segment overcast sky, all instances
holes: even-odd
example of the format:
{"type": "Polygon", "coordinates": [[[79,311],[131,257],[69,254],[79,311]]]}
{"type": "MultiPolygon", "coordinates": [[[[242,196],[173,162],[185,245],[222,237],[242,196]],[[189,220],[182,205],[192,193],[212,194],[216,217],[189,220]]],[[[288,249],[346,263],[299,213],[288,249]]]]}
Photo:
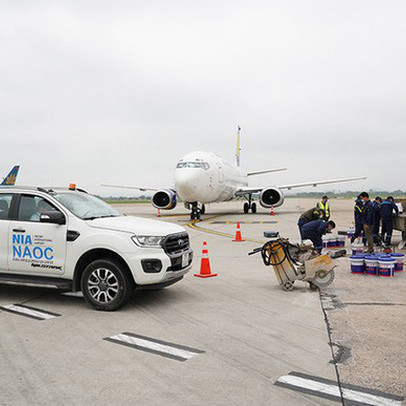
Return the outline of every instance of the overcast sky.
{"type": "Polygon", "coordinates": [[[22,165],[19,184],[66,185],[72,180],[96,193],[105,193],[99,183],[108,182],[162,187],[172,185],[174,165],[182,155],[193,150],[213,151],[230,161],[234,160],[236,126],[242,126],[242,163],[246,170],[288,166],[289,172],[259,176],[254,185],[270,185],[342,177],[368,175],[369,181],[345,185],[342,189],[370,188],[405,189],[406,112],[406,2],[402,1],[363,0],[197,1],[186,0],[42,1],[2,0],[0,18],[0,107],[1,173],[6,173],[15,162],[22,165]]]}

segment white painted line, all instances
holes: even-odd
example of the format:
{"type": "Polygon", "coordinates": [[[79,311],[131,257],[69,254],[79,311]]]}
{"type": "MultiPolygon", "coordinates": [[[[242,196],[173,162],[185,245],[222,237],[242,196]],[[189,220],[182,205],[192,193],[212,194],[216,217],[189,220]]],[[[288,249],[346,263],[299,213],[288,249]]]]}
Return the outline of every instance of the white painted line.
{"type": "Polygon", "coordinates": [[[48,312],[42,311],[39,309],[37,309],[21,305],[9,304],[11,305],[0,306],[0,310],[1,309],[14,313],[33,318],[40,320],[46,320],[61,316],[56,314],[48,312]]]}
{"type": "Polygon", "coordinates": [[[141,350],[153,353],[159,355],[182,361],[188,360],[204,352],[204,351],[169,343],[154,339],[129,333],[123,333],[116,335],[105,339],[105,340],[121,344],[141,350]]]}
{"type": "MultiPolygon", "coordinates": [[[[277,382],[281,384],[297,387],[308,391],[317,392],[321,394],[331,396],[340,399],[341,395],[339,388],[337,384],[330,384],[300,377],[292,375],[287,375],[279,378],[277,382]]],[[[402,401],[372,394],[357,390],[345,388],[342,389],[343,398],[347,400],[352,401],[371,406],[401,406],[402,401]]]]}
{"type": "Polygon", "coordinates": [[[84,297],[82,292],[81,291],[77,291],[75,292],[62,292],[61,294],[68,297],[73,297],[82,298],[84,297]]]}

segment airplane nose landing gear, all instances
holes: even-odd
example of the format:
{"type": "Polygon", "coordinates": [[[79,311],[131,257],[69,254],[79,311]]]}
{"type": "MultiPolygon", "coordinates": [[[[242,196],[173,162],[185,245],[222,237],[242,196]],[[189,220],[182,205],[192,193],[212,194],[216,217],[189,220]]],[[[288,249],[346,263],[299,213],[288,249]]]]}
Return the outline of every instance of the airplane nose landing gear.
{"type": "Polygon", "coordinates": [[[191,220],[200,220],[201,216],[201,215],[205,213],[205,205],[203,204],[200,209],[197,202],[191,204],[192,209],[191,210],[191,220]]]}

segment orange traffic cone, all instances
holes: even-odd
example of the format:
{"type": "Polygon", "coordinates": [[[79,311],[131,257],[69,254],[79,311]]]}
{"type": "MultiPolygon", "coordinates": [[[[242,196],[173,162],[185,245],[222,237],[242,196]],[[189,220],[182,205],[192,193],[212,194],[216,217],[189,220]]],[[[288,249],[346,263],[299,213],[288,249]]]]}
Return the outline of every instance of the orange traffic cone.
{"type": "Polygon", "coordinates": [[[234,242],[242,242],[246,240],[242,239],[241,229],[240,226],[240,222],[237,222],[237,224],[235,238],[233,241],[234,242]]]}
{"type": "Polygon", "coordinates": [[[160,209],[157,209],[157,217],[161,217],[160,209]]]}
{"type": "Polygon", "coordinates": [[[271,206],[271,210],[270,215],[273,216],[275,215],[273,206],[271,206]]]}
{"type": "Polygon", "coordinates": [[[201,261],[200,274],[194,274],[195,277],[205,278],[218,276],[214,273],[211,273],[210,261],[209,260],[208,254],[207,243],[205,242],[204,241],[203,246],[201,261]]]}

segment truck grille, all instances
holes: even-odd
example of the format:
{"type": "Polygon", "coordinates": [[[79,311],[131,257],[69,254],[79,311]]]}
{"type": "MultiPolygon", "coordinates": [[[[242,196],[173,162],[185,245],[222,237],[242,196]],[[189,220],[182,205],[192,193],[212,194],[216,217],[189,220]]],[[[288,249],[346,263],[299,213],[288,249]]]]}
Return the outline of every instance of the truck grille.
{"type": "Polygon", "coordinates": [[[165,238],[163,242],[162,241],[162,246],[165,252],[169,254],[173,254],[187,250],[189,247],[189,237],[187,233],[183,233],[181,234],[171,235],[165,238]]]}

